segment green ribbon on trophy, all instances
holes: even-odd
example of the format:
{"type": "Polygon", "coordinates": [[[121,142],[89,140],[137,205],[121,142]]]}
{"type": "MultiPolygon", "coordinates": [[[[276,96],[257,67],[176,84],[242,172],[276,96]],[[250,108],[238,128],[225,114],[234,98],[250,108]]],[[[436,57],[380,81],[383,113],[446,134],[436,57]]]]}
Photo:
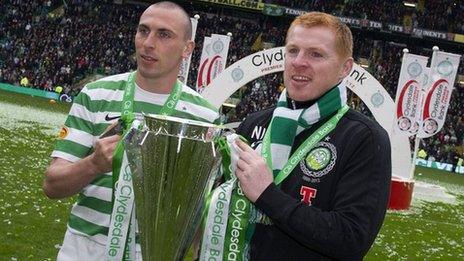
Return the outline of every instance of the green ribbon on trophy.
{"type": "MultiPolygon", "coordinates": [[[[130,170],[124,144],[124,139],[128,132],[135,118],[135,114],[133,109],[134,105],[135,82],[136,72],[132,72],[129,76],[125,89],[123,97],[122,106],[121,120],[123,131],[122,138],[118,143],[113,154],[113,169],[112,173],[114,194],[113,201],[113,207],[108,234],[108,238],[105,252],[107,260],[135,260],[135,217],[134,198],[131,169],[130,170]]],[[[160,110],[158,114],[165,115],[171,115],[174,111],[182,91],[182,85],[177,80],[169,96],[160,110]]]]}
{"type": "MultiPolygon", "coordinates": [[[[204,230],[200,258],[201,261],[212,260],[249,260],[249,255],[250,241],[254,232],[254,227],[257,222],[268,223],[267,217],[257,210],[251,202],[244,196],[237,179],[235,175],[236,162],[238,157],[234,141],[237,135],[229,135],[227,138],[230,149],[231,178],[214,190],[208,205],[207,213],[204,224],[204,230]]],[[[315,104],[320,108],[327,108],[327,110],[319,113],[318,118],[314,119],[313,123],[321,120],[321,116],[326,116],[330,115],[336,111],[337,113],[333,116],[308,137],[288,159],[283,167],[278,171],[273,171],[274,177],[274,183],[278,185],[289,176],[292,171],[311,149],[334,129],[339,121],[349,109],[345,102],[346,92],[343,85],[335,88],[319,100],[322,104],[315,104]]],[[[273,170],[273,162],[271,156],[272,136],[272,126],[275,116],[269,125],[262,143],[261,152],[271,170],[273,170]]],[[[296,117],[300,122],[302,114],[304,116],[306,112],[304,111],[296,117]]],[[[279,107],[286,107],[285,101],[279,105],[279,107]]],[[[280,101],[285,100],[285,92],[283,94],[280,101]]],[[[305,119],[305,123],[310,122],[305,119]]]]}

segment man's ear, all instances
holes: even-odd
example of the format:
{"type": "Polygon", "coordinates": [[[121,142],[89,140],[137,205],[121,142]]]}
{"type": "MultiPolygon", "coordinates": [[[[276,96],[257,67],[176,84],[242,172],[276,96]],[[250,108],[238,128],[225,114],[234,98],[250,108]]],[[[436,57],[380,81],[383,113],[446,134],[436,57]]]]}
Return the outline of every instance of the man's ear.
{"type": "Polygon", "coordinates": [[[353,65],[354,62],[352,57],[348,57],[343,64],[340,74],[340,80],[346,78],[344,77],[348,76],[352,69],[353,65]]]}
{"type": "Polygon", "coordinates": [[[182,56],[184,58],[188,58],[193,51],[195,47],[195,43],[193,41],[189,40],[188,40],[185,46],[182,56]]]}

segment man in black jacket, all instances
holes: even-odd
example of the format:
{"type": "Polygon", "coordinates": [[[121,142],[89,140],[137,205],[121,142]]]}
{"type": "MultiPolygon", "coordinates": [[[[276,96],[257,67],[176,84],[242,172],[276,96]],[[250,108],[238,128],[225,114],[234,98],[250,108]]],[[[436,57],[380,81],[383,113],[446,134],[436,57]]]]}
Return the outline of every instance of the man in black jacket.
{"type": "Polygon", "coordinates": [[[238,128],[238,132],[250,141],[251,147],[239,140],[235,141],[241,150],[237,166],[236,176],[245,195],[264,216],[256,226],[251,242],[251,260],[361,260],[369,250],[383,222],[388,200],[391,175],[391,150],[387,133],[379,124],[346,106],[346,88],[341,81],[350,73],[353,64],[352,53],[352,36],[349,28],[337,18],[323,13],[313,12],[297,17],[287,32],[285,51],[286,55],[284,77],[285,88],[276,107],[250,115],[238,128]],[[260,135],[264,127],[267,135],[260,135]]]}

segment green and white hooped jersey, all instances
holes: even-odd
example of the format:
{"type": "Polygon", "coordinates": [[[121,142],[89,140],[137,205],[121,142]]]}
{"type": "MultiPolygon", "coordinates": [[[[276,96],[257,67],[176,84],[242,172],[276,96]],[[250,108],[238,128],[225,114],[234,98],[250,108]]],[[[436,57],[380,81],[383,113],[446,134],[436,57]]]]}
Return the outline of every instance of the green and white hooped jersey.
{"type": "MultiPolygon", "coordinates": [[[[129,73],[125,73],[104,78],[86,85],[75,99],[54,150],[51,156],[61,158],[74,163],[92,153],[93,149],[93,144],[108,126],[115,121],[121,113],[123,95],[129,73]]],[[[106,244],[112,206],[111,202],[112,196],[112,173],[108,172],[101,175],[94,180],[82,190],[72,208],[68,224],[68,228],[71,232],[84,235],[101,244],[106,244]]],[[[219,115],[216,108],[197,93],[183,84],[181,95],[174,112],[171,116],[213,123],[217,123],[219,115]]],[[[154,94],[146,91],[136,86],[134,97],[134,110],[135,114],[146,113],[158,113],[170,94],[154,94]]]]}

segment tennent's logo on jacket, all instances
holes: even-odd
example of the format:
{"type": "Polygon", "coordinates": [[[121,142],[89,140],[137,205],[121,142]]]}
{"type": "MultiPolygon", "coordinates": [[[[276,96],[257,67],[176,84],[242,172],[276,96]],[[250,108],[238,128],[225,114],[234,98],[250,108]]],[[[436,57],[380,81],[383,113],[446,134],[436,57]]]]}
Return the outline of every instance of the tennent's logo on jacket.
{"type": "Polygon", "coordinates": [[[304,174],[303,179],[309,182],[314,183],[319,183],[321,178],[332,170],[335,164],[337,158],[337,154],[336,149],[334,145],[328,142],[323,141],[318,143],[307,155],[304,160],[300,161],[300,168],[304,174]]]}

